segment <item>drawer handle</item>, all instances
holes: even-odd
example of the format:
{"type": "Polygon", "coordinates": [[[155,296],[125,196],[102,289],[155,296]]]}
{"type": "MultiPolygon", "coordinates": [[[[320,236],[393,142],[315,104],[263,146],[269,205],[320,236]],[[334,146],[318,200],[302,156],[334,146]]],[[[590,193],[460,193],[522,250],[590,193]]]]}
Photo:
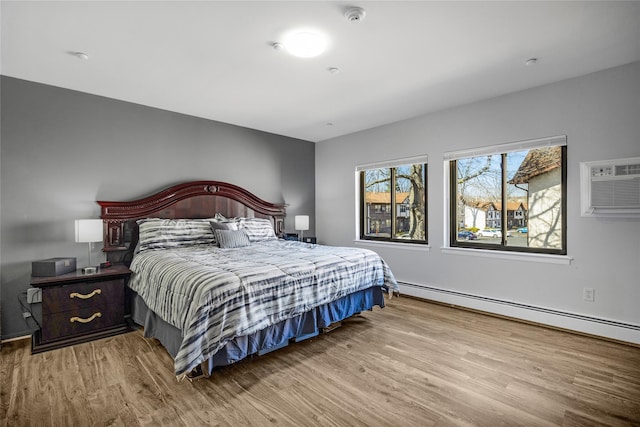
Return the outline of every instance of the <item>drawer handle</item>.
{"type": "Polygon", "coordinates": [[[95,318],[100,317],[101,317],[101,313],[100,312],[96,312],[90,317],[85,319],[78,317],[71,317],[70,320],[71,323],[76,322],[84,323],[88,323],[94,320],[95,318]]]}
{"type": "Polygon", "coordinates": [[[71,299],[75,298],[88,299],[93,297],[93,296],[101,294],[101,289],[97,289],[95,290],[89,294],[82,294],[75,292],[71,293],[70,296],[71,299]]]}

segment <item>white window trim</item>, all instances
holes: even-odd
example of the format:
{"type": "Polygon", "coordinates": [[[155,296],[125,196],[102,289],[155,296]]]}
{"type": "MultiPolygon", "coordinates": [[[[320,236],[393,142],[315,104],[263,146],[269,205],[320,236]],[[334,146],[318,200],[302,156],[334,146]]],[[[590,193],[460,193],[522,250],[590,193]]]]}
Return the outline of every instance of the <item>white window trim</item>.
{"type": "Polygon", "coordinates": [[[524,141],[449,152],[444,154],[443,169],[443,189],[444,193],[443,214],[443,240],[444,244],[441,249],[444,254],[466,255],[470,256],[496,258],[503,259],[569,265],[574,258],[567,255],[541,254],[535,253],[480,249],[451,247],[449,239],[450,233],[450,161],[470,157],[504,153],[548,146],[566,146],[566,135],[550,137],[524,141]]]}
{"type": "Polygon", "coordinates": [[[552,146],[566,146],[566,135],[559,135],[531,140],[521,141],[476,148],[453,151],[444,153],[444,160],[447,165],[449,161],[472,157],[494,155],[512,152],[552,146]]]}
{"type": "Polygon", "coordinates": [[[407,243],[384,241],[365,240],[357,238],[353,240],[355,244],[358,245],[378,247],[391,247],[397,249],[409,250],[427,252],[431,251],[431,246],[428,244],[411,243],[407,243]]]}
{"type": "Polygon", "coordinates": [[[420,163],[424,164],[428,164],[428,155],[420,155],[418,156],[410,157],[377,162],[359,165],[356,166],[356,177],[358,172],[369,169],[390,168],[410,164],[416,164],[420,163]]]}
{"type": "MultiPolygon", "coordinates": [[[[514,261],[521,261],[569,265],[573,259],[573,257],[562,255],[544,254],[520,252],[503,251],[465,248],[462,248],[446,246],[441,248],[444,254],[463,255],[490,258],[506,259],[514,261]]],[[[445,241],[448,242],[448,234],[445,241]]]]}

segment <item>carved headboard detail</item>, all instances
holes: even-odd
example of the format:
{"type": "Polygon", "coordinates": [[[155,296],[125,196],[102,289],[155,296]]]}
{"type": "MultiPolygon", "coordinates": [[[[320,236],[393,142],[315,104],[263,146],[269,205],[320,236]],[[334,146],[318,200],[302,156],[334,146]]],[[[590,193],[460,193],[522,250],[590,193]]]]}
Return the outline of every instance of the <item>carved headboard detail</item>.
{"type": "Polygon", "coordinates": [[[119,261],[117,253],[124,257],[124,253],[133,251],[138,240],[136,220],[144,218],[209,218],[219,213],[227,217],[253,217],[270,219],[278,236],[282,235],[284,228],[284,219],[286,215],[286,205],[266,202],[245,189],[232,184],[218,181],[194,181],[173,186],[147,197],[137,200],[120,202],[114,201],[97,201],[101,208],[101,217],[104,221],[104,251],[108,252],[108,259],[119,261]]]}

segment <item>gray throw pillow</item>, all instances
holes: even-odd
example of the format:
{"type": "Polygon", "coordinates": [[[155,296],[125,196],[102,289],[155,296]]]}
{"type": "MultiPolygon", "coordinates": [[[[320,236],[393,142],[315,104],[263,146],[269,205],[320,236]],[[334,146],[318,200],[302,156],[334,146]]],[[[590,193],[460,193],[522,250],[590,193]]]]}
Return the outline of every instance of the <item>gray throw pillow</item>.
{"type": "Polygon", "coordinates": [[[214,230],[218,229],[219,230],[239,230],[238,225],[236,221],[228,221],[224,220],[226,221],[210,221],[211,228],[214,230]]]}
{"type": "Polygon", "coordinates": [[[214,231],[218,244],[220,248],[239,248],[251,245],[249,238],[247,234],[244,230],[227,230],[215,229],[214,231]]]}

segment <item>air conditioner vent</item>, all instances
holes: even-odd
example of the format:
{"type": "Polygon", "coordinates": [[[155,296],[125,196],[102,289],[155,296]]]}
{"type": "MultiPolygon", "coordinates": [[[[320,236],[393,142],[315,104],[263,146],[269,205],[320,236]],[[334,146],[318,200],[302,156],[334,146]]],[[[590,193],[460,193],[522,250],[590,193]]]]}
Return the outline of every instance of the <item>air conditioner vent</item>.
{"type": "Polygon", "coordinates": [[[640,176],[640,163],[636,164],[622,165],[616,165],[615,170],[615,175],[617,176],[621,176],[636,175],[640,176]]]}
{"type": "Polygon", "coordinates": [[[591,196],[591,206],[594,208],[636,208],[640,209],[640,178],[635,180],[599,181],[594,181],[591,183],[592,187],[591,196]]]}
{"type": "Polygon", "coordinates": [[[581,216],[597,216],[640,217],[640,158],[622,159],[581,163],[581,216]]]}

